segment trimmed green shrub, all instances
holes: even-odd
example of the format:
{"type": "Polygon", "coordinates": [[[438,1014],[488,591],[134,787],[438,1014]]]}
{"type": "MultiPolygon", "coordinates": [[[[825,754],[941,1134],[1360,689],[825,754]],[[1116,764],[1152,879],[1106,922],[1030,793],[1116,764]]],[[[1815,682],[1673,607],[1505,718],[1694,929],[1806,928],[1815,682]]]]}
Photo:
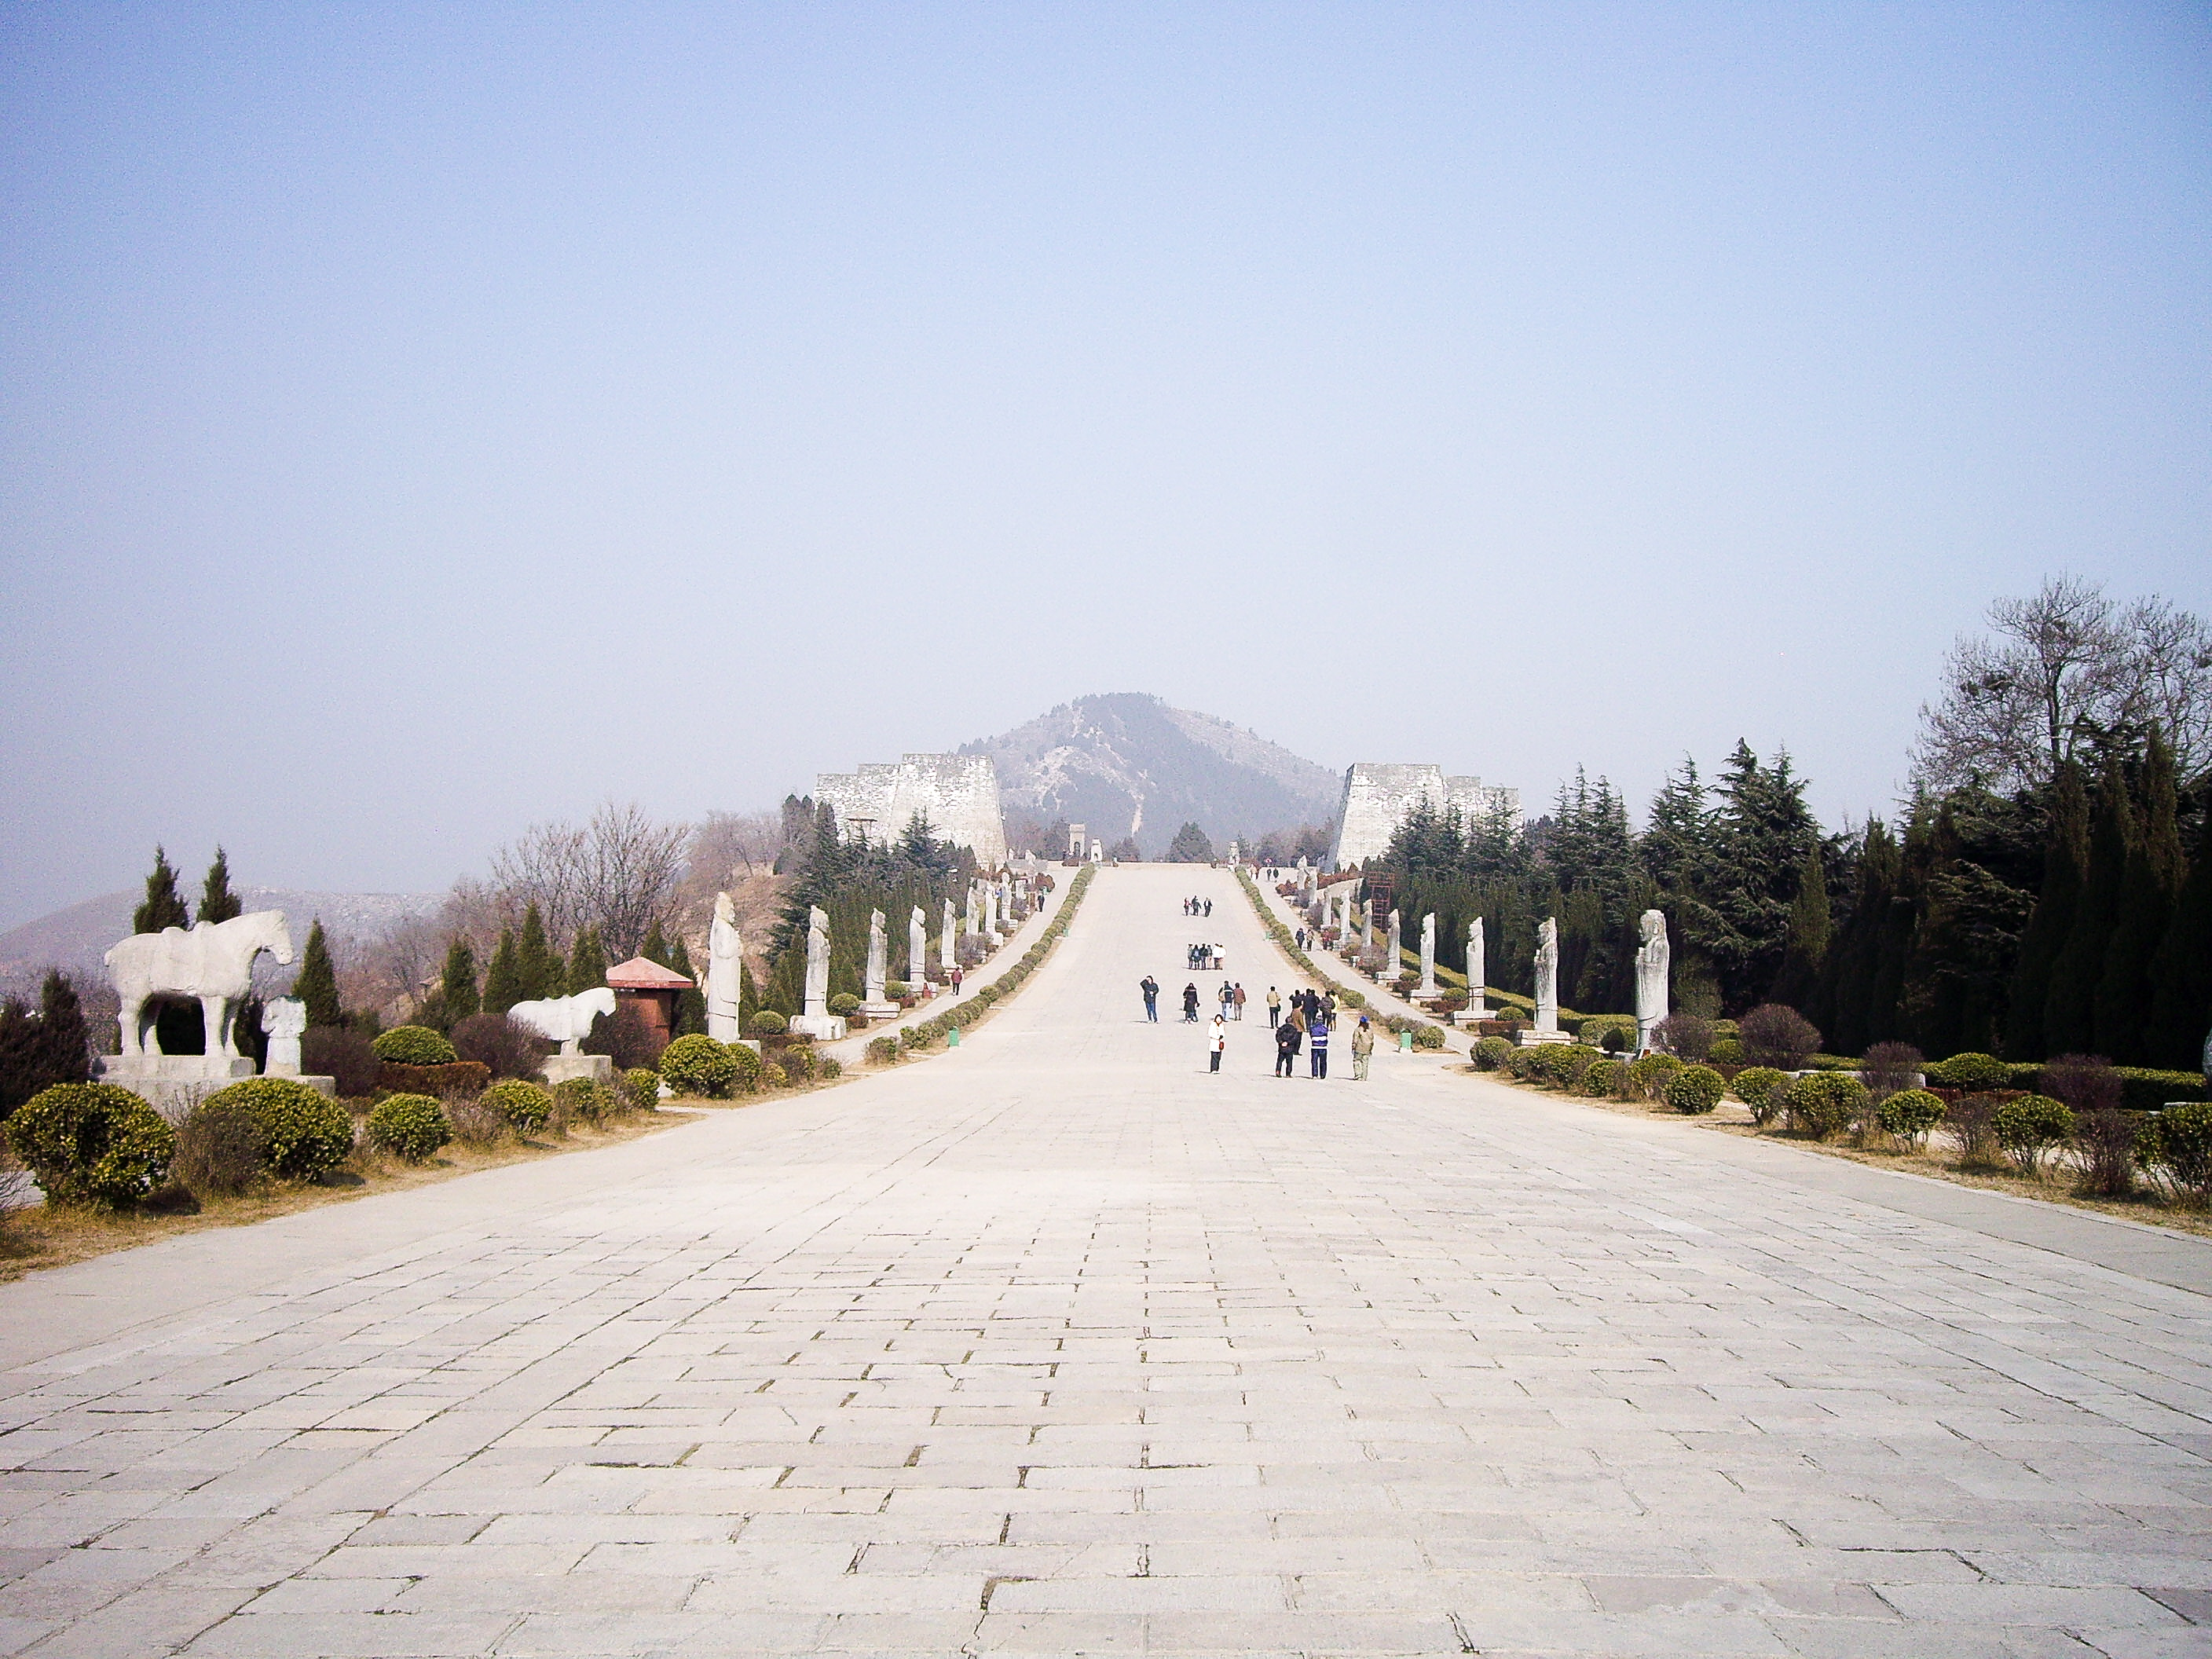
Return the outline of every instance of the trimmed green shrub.
{"type": "Polygon", "coordinates": [[[732,1058],[728,1046],[703,1035],[695,1034],[676,1038],[661,1054],[659,1073],[677,1096],[717,1098],[725,1097],[738,1079],[739,1063],[732,1058]]]}
{"type": "Polygon", "coordinates": [[[243,1103],[257,1112],[267,1134],[269,1170],[283,1178],[316,1182],[336,1170],[355,1147],[352,1118],[343,1107],[295,1079],[261,1077],[237,1081],[208,1097],[207,1104],[243,1103]]]}
{"type": "Polygon", "coordinates": [[[258,1113],[248,1103],[239,1100],[214,1105],[204,1099],[194,1107],[178,1132],[173,1176],[191,1192],[200,1196],[234,1195],[248,1190],[268,1171],[268,1133],[258,1113]]]}
{"type": "Polygon", "coordinates": [[[542,1129],[551,1116],[554,1103],[551,1095],[539,1085],[522,1079],[509,1079],[493,1084],[480,1097],[481,1104],[495,1112],[516,1133],[528,1134],[542,1129]]]}
{"type": "Polygon", "coordinates": [[[1942,1119],[1947,1109],[1942,1099],[1929,1091],[1914,1089],[1897,1091],[1885,1097],[1879,1107],[1880,1121],[1886,1133],[1918,1145],[1942,1119]]]}
{"type": "Polygon", "coordinates": [[[401,1025],[379,1034],[371,1045],[379,1060],[407,1066],[427,1066],[453,1064],[459,1058],[453,1043],[444,1035],[422,1025],[401,1025]]]}
{"type": "Polygon", "coordinates": [[[796,1081],[811,1081],[817,1074],[817,1056],[810,1045],[793,1044],[784,1051],[782,1058],[783,1069],[790,1079],[796,1081]]]}
{"type": "Polygon", "coordinates": [[[1498,1070],[1505,1066],[1514,1051],[1514,1045],[1502,1036],[1491,1036],[1480,1038],[1474,1046],[1471,1057],[1474,1065],[1480,1069],[1488,1071],[1498,1070]]]}
{"type": "Polygon", "coordinates": [[[1627,1014],[1604,1014],[1591,1016],[1582,1020],[1577,1028],[1577,1034],[1581,1042],[1608,1051],[1616,1051],[1626,1046],[1632,1046],[1638,1029],[1637,1018],[1627,1014]]]}
{"type": "Polygon", "coordinates": [[[782,1035],[788,1030],[788,1022],[783,1014],[773,1009],[757,1009],[750,1018],[748,1023],[753,1036],[762,1037],[782,1035]]]}
{"type": "Polygon", "coordinates": [[[762,1077],[762,1087],[775,1088],[784,1086],[788,1081],[788,1075],[781,1066],[775,1063],[768,1063],[763,1067],[762,1077]]]}
{"type": "Polygon", "coordinates": [[[884,1065],[895,1063],[899,1056],[899,1044],[893,1036],[884,1036],[872,1039],[866,1046],[866,1055],[870,1064],[884,1065]]]}
{"type": "Polygon", "coordinates": [[[817,1058],[817,1073],[819,1080],[830,1081],[841,1078],[842,1074],[842,1063],[835,1056],[824,1054],[817,1058]]]}
{"type": "Polygon", "coordinates": [[[1932,1085],[1975,1093],[1983,1093],[2012,1087],[2011,1067],[1991,1054],[1967,1051],[1925,1067],[1923,1074],[1932,1085]]]}
{"type": "Polygon", "coordinates": [[[1655,1053],[1643,1056],[1628,1064],[1626,1097],[1655,1102],[1662,1097],[1667,1083],[1674,1073],[1684,1068],[1684,1062],[1675,1055],[1655,1053]]]}
{"type": "Polygon", "coordinates": [[[910,988],[907,981],[895,980],[887,980],[884,988],[885,997],[891,1000],[900,1000],[910,994],[910,988]]]}
{"type": "Polygon", "coordinates": [[[15,1110],[3,1124],[9,1146],[33,1175],[49,1201],[58,1205],[127,1206],[137,1202],[161,1183],[174,1157],[176,1133],[143,1098],[118,1085],[96,1083],[64,1083],[47,1087],[15,1110]]]}
{"type": "Polygon", "coordinates": [[[1664,1086],[1665,1102],[1680,1114],[1699,1115],[1713,1112],[1726,1092],[1727,1084],[1720,1073],[1705,1066],[1688,1066],[1668,1079],[1664,1086]]]}
{"type": "MultiPolygon", "coordinates": [[[[2169,1103],[2202,1101],[2209,1095],[2205,1079],[2199,1073],[2122,1066],[2112,1068],[2122,1085],[2121,1107],[2129,1110],[2154,1112],[2169,1103]]],[[[2010,1065],[2008,1087],[2035,1092],[2056,1092],[2044,1079],[2044,1065],[2040,1062],[2010,1065]]]]}
{"type": "Polygon", "coordinates": [[[827,999],[827,1012],[831,1015],[842,1018],[851,1016],[858,1012],[861,1005],[860,998],[850,993],[840,993],[827,999]]]}
{"type": "Polygon", "coordinates": [[[616,1102],[613,1090],[586,1077],[564,1079],[552,1090],[556,1119],[563,1123],[580,1121],[597,1125],[614,1109],[616,1102]]]}
{"type": "Polygon", "coordinates": [[[1602,1099],[1613,1097],[1619,1092],[1626,1070],[1625,1062],[1607,1057],[1593,1062],[1583,1071],[1577,1091],[1589,1097],[1602,1099]]]}
{"type": "Polygon", "coordinates": [[[2000,1102],[1993,1109],[1992,1131],[2000,1146],[2027,1174],[2034,1175],[2045,1153],[2071,1139],[2076,1127],[2073,1112],[2064,1103],[2047,1096],[2031,1094],[2000,1102]]]}
{"type": "Polygon", "coordinates": [[[1751,1111],[1756,1123],[1764,1127],[1782,1111],[1780,1092],[1790,1080],[1786,1073],[1771,1067],[1754,1066],[1740,1071],[1729,1080],[1732,1090],[1751,1111]]]}
{"type": "Polygon", "coordinates": [[[420,1163],[434,1155],[453,1139],[453,1128],[439,1101],[424,1095],[394,1095],[377,1103],[368,1117],[368,1129],[372,1140],[408,1162],[420,1163]]]}
{"type": "Polygon", "coordinates": [[[1712,1063],[1725,1065],[1742,1064],[1746,1057],[1743,1043],[1740,1038],[1731,1036],[1716,1038],[1711,1044],[1708,1057],[1712,1063]]]}
{"type": "Polygon", "coordinates": [[[1413,1042],[1417,1049],[1430,1051],[1442,1050],[1447,1046],[1444,1033],[1442,1028],[1428,1024],[1418,1024],[1413,1029],[1413,1042]]]}
{"type": "Polygon", "coordinates": [[[1840,1073],[1814,1072],[1794,1079],[1782,1091],[1782,1102],[1792,1128],[1821,1140],[1850,1128],[1871,1100],[1869,1091],[1853,1076],[1840,1073]]]}
{"type": "Polygon", "coordinates": [[[626,1109],[633,1111],[652,1111],[657,1109],[660,1077],[657,1071],[648,1068],[631,1068],[622,1075],[619,1089],[626,1109]]]}
{"type": "Polygon", "coordinates": [[[751,1093],[757,1089],[763,1064],[760,1053],[743,1042],[733,1042],[725,1046],[736,1069],[732,1089],[738,1092],[751,1093]]]}
{"type": "Polygon", "coordinates": [[[2201,1204],[2212,1202],[2212,1103],[2191,1103],[2170,1106],[2151,1115],[2140,1138],[2138,1158],[2160,1179],[2177,1200],[2201,1204]]]}

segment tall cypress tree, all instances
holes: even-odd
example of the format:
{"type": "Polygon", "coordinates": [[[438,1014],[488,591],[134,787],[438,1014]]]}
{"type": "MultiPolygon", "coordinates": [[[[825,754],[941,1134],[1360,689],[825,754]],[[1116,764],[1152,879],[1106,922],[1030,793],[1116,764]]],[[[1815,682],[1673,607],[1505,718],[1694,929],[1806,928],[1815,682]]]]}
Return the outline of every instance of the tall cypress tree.
{"type": "Polygon", "coordinates": [[[1831,914],[1825,868],[1818,843],[1808,846],[1798,872],[1798,890],[1791,902],[1784,936],[1783,959],[1768,1000],[1802,1011],[1816,1000],[1819,971],[1831,944],[1831,914]]]}
{"type": "Polygon", "coordinates": [[[741,963],[739,986],[738,1014],[741,1031],[749,1027],[752,1015],[761,1005],[758,988],[749,966],[741,963]]]}
{"type": "Polygon", "coordinates": [[[608,963],[599,933],[595,925],[580,928],[574,939],[566,975],[565,994],[569,995],[605,986],[608,963]]]}
{"type": "Polygon", "coordinates": [[[477,1013],[482,1006],[473,949],[465,935],[456,934],[451,941],[441,976],[438,1001],[440,1012],[447,1028],[477,1013]]]}
{"type": "Polygon", "coordinates": [[[50,1083],[82,1082],[89,1079],[90,1035],[74,984],[59,969],[49,969],[42,981],[37,1047],[40,1059],[50,1083]]]}
{"type": "Polygon", "coordinates": [[[2190,1071],[2203,1066],[2208,1030],[2212,1030],[2212,799],[2207,799],[2202,811],[2193,860],[2173,907],[2166,933],[2153,961],[2150,978],[2155,988],[2146,1047],[2153,1065],[2190,1071]]]}
{"type": "Polygon", "coordinates": [[[2107,763],[2100,781],[2083,884],[2066,943],[2054,962],[2045,997],[2044,1033],[2046,1054],[2102,1052],[2096,1024],[2097,995],[2119,906],[2128,862],[2136,839],[2135,813],[2117,757],[2107,763]]]}
{"type": "Polygon", "coordinates": [[[2061,766],[2052,787],[2040,894],[2022,940],[2009,1002],[2004,1053],[2016,1062],[2039,1060],[2058,1051],[2045,1042],[2045,1012],[2052,970],[2071,931],[2081,893],[2088,858],[2089,806],[2079,769],[2069,761],[2061,766]]]}
{"type": "Polygon", "coordinates": [[[518,979],[523,994],[517,1000],[534,1000],[562,996],[565,972],[561,958],[549,944],[538,904],[533,902],[527,905],[517,947],[518,979]]]}
{"type": "Polygon", "coordinates": [[[515,1003],[525,1000],[517,943],[513,928],[502,928],[486,973],[481,1006],[484,1011],[505,1015],[515,1003]]]}
{"type": "Polygon", "coordinates": [[[637,954],[647,960],[665,967],[674,967],[671,951],[661,921],[657,918],[652,925],[637,954]]]}
{"type": "Polygon", "coordinates": [[[226,851],[219,845],[205,878],[197,919],[202,924],[215,924],[231,920],[242,914],[242,903],[230,888],[226,851]]]}
{"type": "Polygon", "coordinates": [[[177,873],[167,860],[165,849],[157,844],[155,866],[146,879],[145,897],[134,911],[133,933],[158,933],[169,927],[187,927],[191,917],[177,888],[177,873]]]}
{"type": "Polygon", "coordinates": [[[1870,817],[1862,836],[1853,899],[1848,919],[1831,945],[1814,1008],[1805,1011],[1816,1026],[1828,1034],[1836,1052],[1857,1055],[1867,1045],[1868,1013],[1881,938],[1898,880],[1899,853],[1895,841],[1882,821],[1870,817]]]}
{"type": "Polygon", "coordinates": [[[698,984],[685,945],[679,937],[669,949],[666,959],[649,957],[694,980],[693,985],[678,994],[672,1036],[707,1033],[707,1005],[703,992],[698,984]]]}
{"type": "Polygon", "coordinates": [[[324,927],[318,916],[312,923],[292,994],[305,1004],[308,1027],[339,1026],[346,1023],[324,927]]]}
{"type": "Polygon", "coordinates": [[[2186,867],[2179,833],[2174,774],[2171,754],[2155,729],[2148,739],[2141,783],[2142,832],[2129,850],[2116,918],[2107,948],[2096,996],[2095,1021],[2100,1049],[2121,1065],[2146,1063],[2154,986],[2151,977],[2151,963],[2166,933],[2186,867]]]}

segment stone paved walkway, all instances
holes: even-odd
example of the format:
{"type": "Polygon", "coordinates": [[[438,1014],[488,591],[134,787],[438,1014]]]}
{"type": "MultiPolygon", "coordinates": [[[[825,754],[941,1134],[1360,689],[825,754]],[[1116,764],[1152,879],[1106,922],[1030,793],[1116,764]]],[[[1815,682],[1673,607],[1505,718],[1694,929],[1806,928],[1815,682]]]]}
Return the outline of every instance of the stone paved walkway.
{"type": "Polygon", "coordinates": [[[1374,1082],[1272,1079],[1263,1020],[1237,1030],[1226,1073],[1207,1076],[1197,1031],[1142,1023],[1134,981],[1147,967],[1179,992],[1180,891],[1211,883],[1216,932],[1249,962],[1266,947],[1224,872],[1103,871],[1067,939],[1025,992],[959,1050],[827,1092],[736,1111],[617,1147],[102,1259],[0,1290],[0,1651],[111,1656],[1273,1653],[2180,1656],[2212,1649],[2212,1300],[2127,1270],[2126,1228],[2074,1255],[2067,1240],[1954,1194],[1949,1221],[1885,1203],[1878,1176],[1839,1187],[1830,1162],[1522,1094],[1414,1059],[1379,1056],[1374,1082]]]}

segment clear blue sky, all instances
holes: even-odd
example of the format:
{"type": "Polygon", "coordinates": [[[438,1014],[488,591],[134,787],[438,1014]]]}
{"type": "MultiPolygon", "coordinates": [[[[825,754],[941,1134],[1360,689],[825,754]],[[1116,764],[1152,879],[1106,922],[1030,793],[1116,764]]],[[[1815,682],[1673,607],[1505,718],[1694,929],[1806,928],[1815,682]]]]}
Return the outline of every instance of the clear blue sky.
{"type": "Polygon", "coordinates": [[[139,878],[156,839],[196,878],[219,838],[244,881],[341,889],[438,888],[526,823],[631,797],[668,816],[769,803],[824,770],[983,736],[1085,691],[1141,689],[1238,720],[1320,761],[1434,760],[1543,798],[1579,762],[1644,799],[1680,752],[1789,745],[1830,822],[1888,804],[1945,647],[1990,600],[2064,567],[2207,611],[2212,29],[2200,7],[1635,5],[10,7],[5,14],[0,459],[6,830],[0,926],[139,878]]]}

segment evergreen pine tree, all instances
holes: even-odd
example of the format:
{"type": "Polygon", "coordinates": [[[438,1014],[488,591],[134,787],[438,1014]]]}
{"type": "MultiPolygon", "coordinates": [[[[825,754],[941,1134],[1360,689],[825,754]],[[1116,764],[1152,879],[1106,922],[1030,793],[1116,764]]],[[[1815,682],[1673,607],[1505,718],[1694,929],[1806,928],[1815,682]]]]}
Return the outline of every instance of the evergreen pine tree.
{"type": "Polygon", "coordinates": [[[805,950],[803,941],[781,951],[772,963],[769,984],[762,993],[761,1006],[787,1016],[804,1013],[805,950]]]}
{"type": "Polygon", "coordinates": [[[2100,782],[2081,893],[2066,942],[2054,962],[2045,996],[2044,1032],[2046,1054],[2103,1052],[2096,1024],[2097,995],[2118,909],[2129,860],[2137,838],[2134,811],[2117,757],[2107,763],[2100,782]]]}
{"type": "Polygon", "coordinates": [[[38,1052],[48,1083],[85,1082],[90,1079],[91,1036],[73,981],[58,969],[49,969],[41,985],[39,1024],[38,1052]]]}
{"type": "Polygon", "coordinates": [[[2088,857],[2089,811],[2087,794],[2078,768],[2069,761],[2061,765],[2051,791],[2041,887],[2036,906],[2022,939],[2008,1006],[2003,1053],[2015,1062],[2039,1060],[2057,1052],[2045,1042],[2044,1017],[2053,967],[2070,933],[2080,899],[2088,857]]]}
{"type": "Polygon", "coordinates": [[[738,1015],[741,1031],[749,1027],[751,1016],[761,1005],[758,988],[749,966],[741,964],[739,985],[738,1015]]]}
{"type": "Polygon", "coordinates": [[[2152,961],[2165,938],[2185,871],[2179,825],[2174,772],[2171,756],[2158,731],[2149,736],[2141,782],[2142,833],[2129,851],[2118,909],[2096,995],[2095,1022],[2100,1050],[2118,1065],[2146,1064],[2154,986],[2151,977],[2152,961]]]}
{"type": "Polygon", "coordinates": [[[517,949],[518,977],[522,994],[517,1000],[535,1000],[562,996],[565,970],[560,957],[549,944],[538,904],[533,901],[526,908],[517,949]]]}
{"type": "Polygon", "coordinates": [[[1831,915],[1825,866],[1817,843],[1808,848],[1798,872],[1798,890],[1791,902],[1784,938],[1782,963],[1768,1000],[1802,1011],[1815,1001],[1820,968],[1831,945],[1831,915]]]}
{"type": "MultiPolygon", "coordinates": [[[[707,1033],[707,1004],[684,941],[679,938],[668,950],[666,958],[649,957],[695,981],[693,984],[678,994],[672,1036],[707,1033]]],[[[660,932],[657,923],[654,931],[660,932]]]]}
{"type": "Polygon", "coordinates": [[[0,1121],[48,1085],[43,1081],[39,1022],[18,997],[0,998],[0,1121]]]}
{"type": "Polygon", "coordinates": [[[345,1023],[332,961],[323,927],[318,917],[312,922],[292,994],[306,1005],[307,1022],[309,1028],[342,1025],[345,1023]]]}
{"type": "Polygon", "coordinates": [[[440,1012],[446,1029],[479,1012],[482,1007],[473,950],[465,935],[456,934],[452,939],[443,969],[438,1000],[440,1012]]]}
{"type": "Polygon", "coordinates": [[[513,928],[502,928],[486,973],[482,1000],[483,1011],[504,1015],[518,1002],[527,1000],[524,993],[517,943],[513,928]]]}
{"type": "MultiPolygon", "coordinates": [[[[671,951],[661,921],[656,918],[637,954],[647,960],[665,967],[674,967],[671,951]]],[[[690,972],[688,968],[678,971],[690,972]]]]}
{"type": "Polygon", "coordinates": [[[594,925],[580,928],[574,940],[565,978],[565,991],[556,994],[572,994],[605,986],[607,963],[599,931],[594,925]]]}
{"type": "Polygon", "coordinates": [[[2146,1048],[2153,1066],[2191,1071],[2204,1066],[2208,1031],[2212,1031],[2212,799],[2208,799],[2201,814],[2194,857],[2175,902],[2165,938],[2153,960],[2150,978],[2154,988],[2146,1048]]]}
{"type": "Polygon", "coordinates": [[[166,859],[165,850],[157,845],[155,866],[146,880],[145,896],[134,913],[133,933],[158,933],[169,927],[188,927],[191,919],[177,889],[177,873],[166,859]]]}
{"type": "Polygon", "coordinates": [[[230,889],[226,851],[219,845],[205,878],[197,919],[202,924],[212,924],[231,920],[242,914],[242,902],[230,889]]]}

